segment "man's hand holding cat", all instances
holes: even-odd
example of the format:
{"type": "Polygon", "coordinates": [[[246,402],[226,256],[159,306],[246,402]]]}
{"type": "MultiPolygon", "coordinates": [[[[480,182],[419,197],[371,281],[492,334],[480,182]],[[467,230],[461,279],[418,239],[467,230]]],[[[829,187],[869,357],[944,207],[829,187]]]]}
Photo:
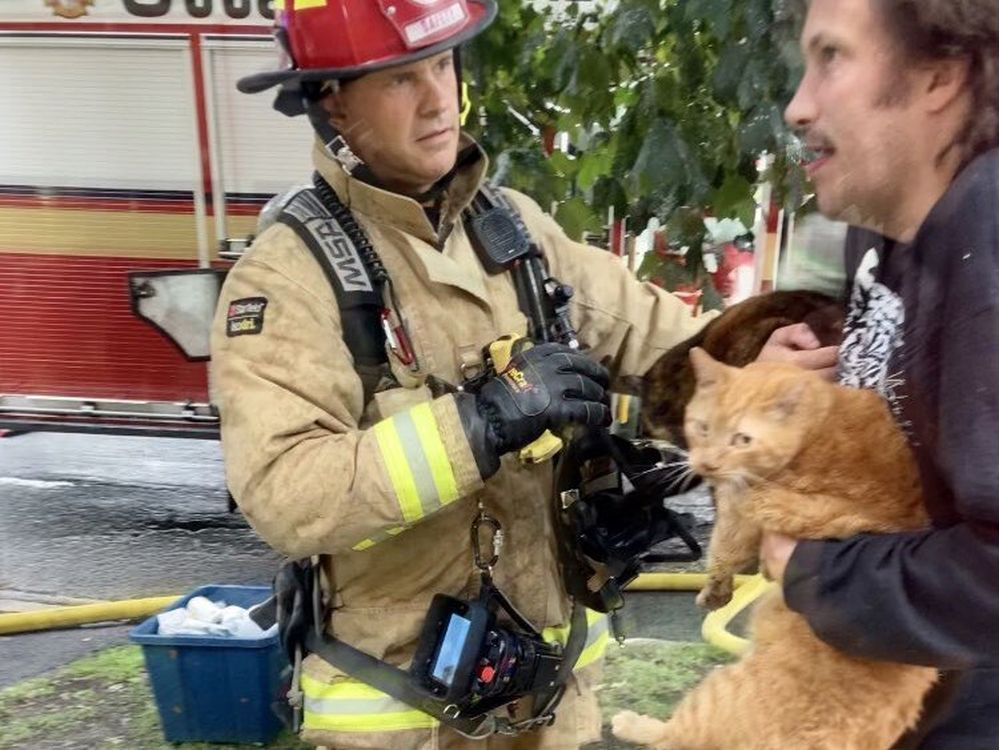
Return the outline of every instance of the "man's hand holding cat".
{"type": "Polygon", "coordinates": [[[776,361],[792,363],[806,369],[815,371],[823,377],[832,381],[835,377],[839,346],[822,347],[817,337],[805,322],[779,328],[774,331],[758,355],[757,361],[776,361]]]}
{"type": "Polygon", "coordinates": [[[785,535],[773,532],[765,532],[762,538],[760,555],[762,570],[767,578],[780,583],[783,579],[786,566],[797,545],[798,540],[785,535]]]}

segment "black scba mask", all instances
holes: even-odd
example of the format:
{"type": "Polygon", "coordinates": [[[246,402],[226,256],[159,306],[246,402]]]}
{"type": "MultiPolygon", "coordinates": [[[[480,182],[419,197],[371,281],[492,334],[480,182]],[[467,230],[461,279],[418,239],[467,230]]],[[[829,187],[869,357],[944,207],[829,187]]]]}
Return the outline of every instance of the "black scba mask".
{"type": "Polygon", "coordinates": [[[694,561],[701,557],[701,547],[689,531],[690,518],[667,507],[668,499],[696,486],[700,481],[686,469],[687,463],[680,452],[659,449],[648,443],[630,441],[600,429],[591,431],[571,443],[561,455],[556,470],[556,495],[553,512],[561,566],[567,592],[583,605],[598,612],[611,613],[623,606],[623,590],[640,572],[644,563],[694,561]],[[672,539],[679,539],[681,551],[652,552],[652,547],[672,539]]]}

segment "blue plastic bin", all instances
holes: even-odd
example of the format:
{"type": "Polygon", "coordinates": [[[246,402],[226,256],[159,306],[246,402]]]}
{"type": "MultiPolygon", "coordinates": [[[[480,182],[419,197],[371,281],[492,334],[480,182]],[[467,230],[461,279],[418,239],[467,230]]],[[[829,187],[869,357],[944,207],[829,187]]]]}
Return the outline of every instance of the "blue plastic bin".
{"type": "MultiPolygon", "coordinates": [[[[288,663],[275,635],[258,639],[206,636],[158,635],[155,615],[132,629],[129,638],[142,646],[146,665],[156,702],[165,739],[170,742],[193,741],[267,743],[275,737],[282,725],[272,708],[273,703],[284,699],[283,673],[288,663]]],[[[173,603],[168,610],[184,607],[191,598],[201,595],[212,601],[248,608],[266,599],[272,591],[267,587],[231,586],[204,586],[173,603]]]]}

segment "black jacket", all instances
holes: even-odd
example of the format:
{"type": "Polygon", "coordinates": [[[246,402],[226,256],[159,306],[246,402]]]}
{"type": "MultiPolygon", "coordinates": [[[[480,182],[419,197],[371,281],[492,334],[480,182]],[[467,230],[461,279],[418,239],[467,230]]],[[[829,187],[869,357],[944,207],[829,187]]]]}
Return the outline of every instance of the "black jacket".
{"type": "Polygon", "coordinates": [[[932,750],[997,750],[998,559],[997,554],[998,482],[998,203],[997,151],[976,158],[961,172],[924,221],[912,243],[903,245],[863,230],[851,229],[847,243],[848,278],[855,278],[840,358],[841,383],[880,390],[908,435],[921,472],[925,501],[934,527],[928,531],[882,535],[863,535],[843,541],[804,541],[798,544],[785,573],[784,590],[789,607],[803,614],[819,637],[846,652],[871,658],[934,666],[944,671],[942,683],[928,703],[922,724],[906,746],[932,750]]]}

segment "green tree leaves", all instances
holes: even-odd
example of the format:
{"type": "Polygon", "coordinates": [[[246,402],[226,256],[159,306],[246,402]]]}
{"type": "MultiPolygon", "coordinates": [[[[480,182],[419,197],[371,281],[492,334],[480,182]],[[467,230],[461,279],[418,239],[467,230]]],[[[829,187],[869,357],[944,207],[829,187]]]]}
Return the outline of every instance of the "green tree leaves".
{"type": "Polygon", "coordinates": [[[478,119],[472,128],[491,154],[505,153],[510,157],[504,183],[527,192],[548,208],[550,199],[564,204],[556,218],[575,231],[600,224],[612,204],[618,216],[628,215],[632,227],[642,226],[652,214],[667,223],[679,208],[750,221],[753,213],[753,187],[757,179],[755,160],[764,150],[779,154],[775,174],[794,184],[795,170],[782,160],[786,133],[781,114],[798,79],[796,30],[791,0],[618,0],[609,13],[582,9],[559,17],[534,10],[527,0],[501,0],[499,20],[470,46],[468,58],[478,119]],[[573,157],[536,158],[542,148],[540,134],[548,129],[567,132],[575,148],[573,157]],[[510,114],[511,108],[531,124],[531,128],[510,114]]]}

